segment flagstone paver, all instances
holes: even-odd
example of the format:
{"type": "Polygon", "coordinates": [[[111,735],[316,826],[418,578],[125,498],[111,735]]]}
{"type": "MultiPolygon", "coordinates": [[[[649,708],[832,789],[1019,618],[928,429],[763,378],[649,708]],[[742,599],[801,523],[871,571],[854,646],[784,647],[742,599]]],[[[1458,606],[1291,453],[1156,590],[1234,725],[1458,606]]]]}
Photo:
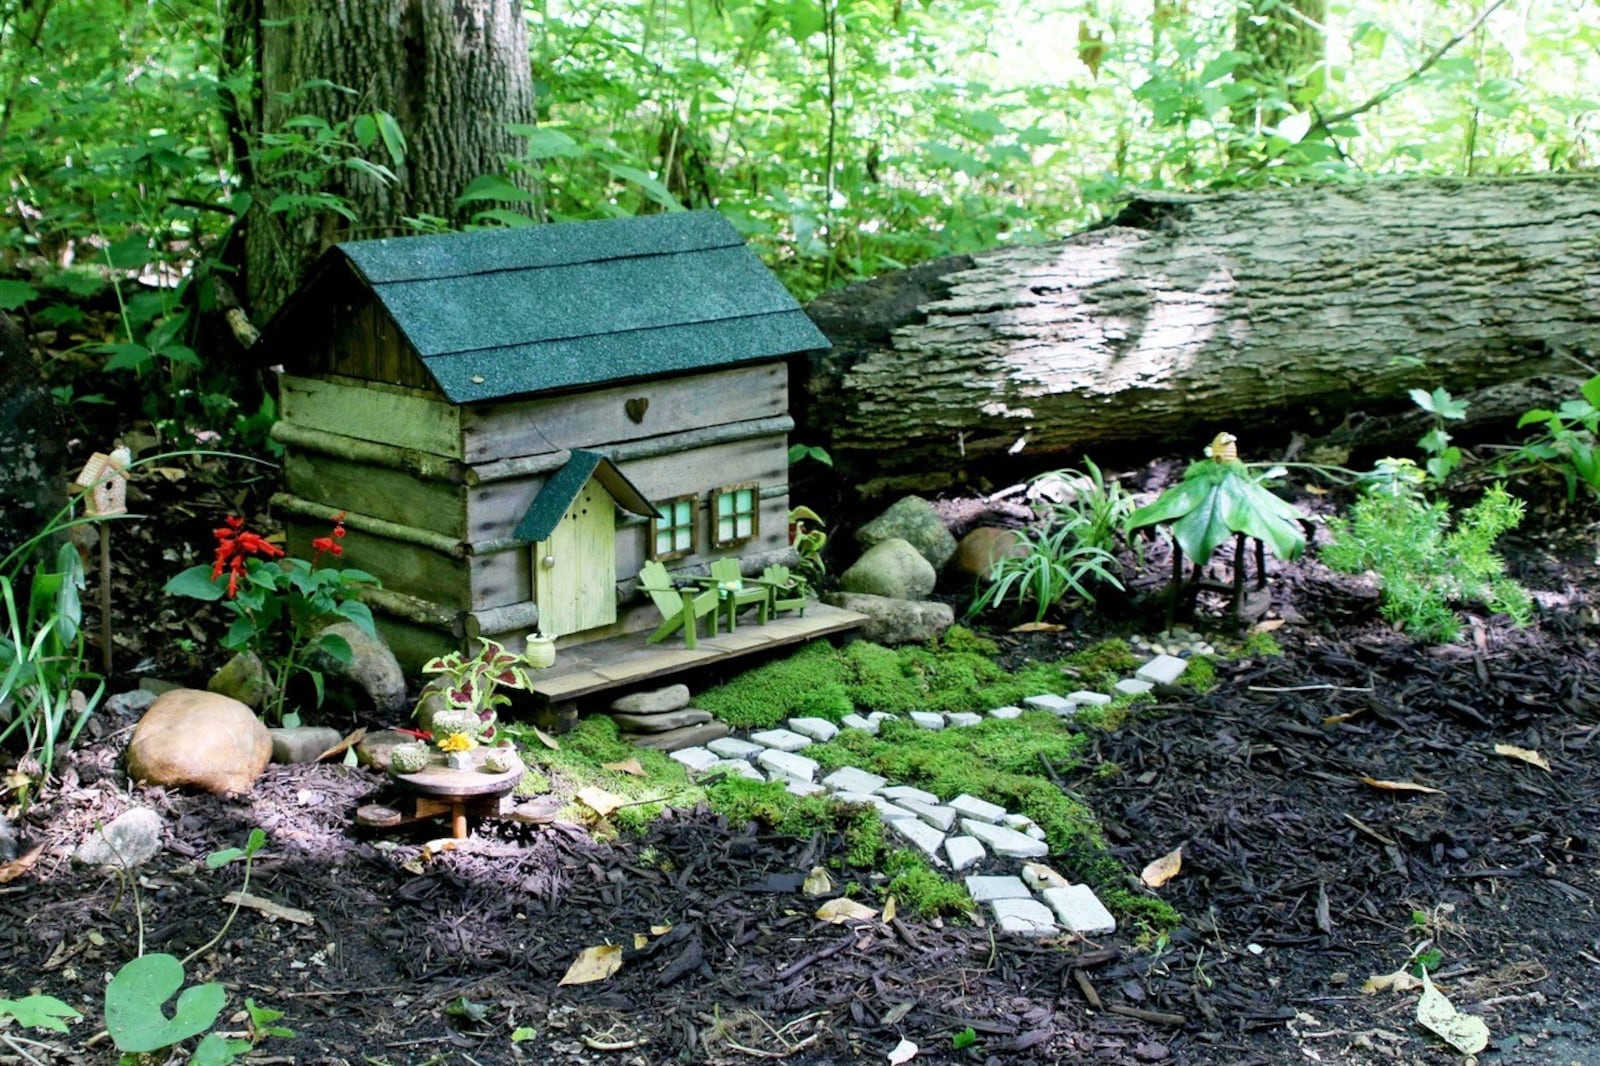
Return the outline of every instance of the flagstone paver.
{"type": "Polygon", "coordinates": [[[708,776],[731,773],[737,776],[752,780],[761,781],[766,779],[763,774],[748,761],[737,759],[721,759],[705,769],[700,776],[708,776]]]}
{"type": "Polygon", "coordinates": [[[877,735],[879,731],[878,723],[869,718],[856,714],[848,714],[841,719],[841,725],[846,728],[860,729],[872,735],[877,735]]]}
{"type": "Polygon", "coordinates": [[[996,718],[1004,720],[1013,720],[1021,716],[1024,712],[1023,708],[1012,705],[1005,706],[993,709],[989,712],[990,716],[996,718]]]}
{"type": "Polygon", "coordinates": [[[976,725],[983,721],[983,716],[975,713],[965,712],[954,712],[946,714],[946,723],[951,726],[958,727],[968,727],[976,725]]]}
{"type": "Polygon", "coordinates": [[[1132,696],[1144,695],[1150,693],[1155,687],[1153,682],[1137,677],[1135,678],[1127,678],[1120,680],[1114,685],[1114,689],[1120,694],[1132,696]]]}
{"type": "Polygon", "coordinates": [[[862,793],[877,793],[888,784],[888,779],[854,767],[844,767],[832,772],[822,779],[822,783],[832,790],[862,793]]]}
{"type": "Polygon", "coordinates": [[[940,864],[944,861],[939,858],[939,850],[944,840],[944,834],[916,818],[910,817],[887,822],[888,829],[913,845],[931,860],[940,864]]]}
{"type": "Polygon", "coordinates": [[[797,752],[811,745],[813,739],[786,729],[773,729],[751,734],[750,740],[767,748],[787,752],[797,752]]]}
{"type": "Polygon", "coordinates": [[[1161,654],[1156,656],[1144,664],[1135,671],[1135,676],[1156,685],[1171,685],[1186,671],[1187,661],[1172,655],[1161,654]]]}
{"type": "Polygon", "coordinates": [[[1042,694],[1025,698],[1022,703],[1030,708],[1049,711],[1059,715],[1072,715],[1076,709],[1076,703],[1071,699],[1055,694],[1042,694]]]}
{"type": "Polygon", "coordinates": [[[967,794],[963,794],[950,801],[949,806],[955,809],[962,817],[998,824],[1008,812],[1002,807],[967,794]]]}
{"type": "Polygon", "coordinates": [[[1084,690],[1069,693],[1068,698],[1080,707],[1089,706],[1103,706],[1112,702],[1112,697],[1103,693],[1084,690]]]}
{"type": "Polygon", "coordinates": [[[1030,936],[1054,936],[1058,930],[1050,909],[1036,900],[1029,899],[1001,899],[992,901],[989,905],[1001,931],[1015,935],[1030,936]]]}
{"type": "Polygon", "coordinates": [[[913,711],[909,716],[913,723],[922,728],[930,730],[942,730],[945,726],[945,718],[941,713],[933,712],[913,711]]]}
{"type": "Polygon", "coordinates": [[[973,875],[965,878],[965,884],[969,894],[975,902],[982,903],[1000,899],[1033,898],[1027,886],[1019,877],[1007,875],[998,876],[990,875],[973,875]]]}
{"type": "Polygon", "coordinates": [[[982,844],[971,836],[959,835],[947,837],[944,842],[944,850],[953,871],[959,872],[983,860],[988,855],[982,844]]]}
{"type": "Polygon", "coordinates": [[[877,790],[879,794],[892,801],[912,800],[917,802],[935,805],[940,803],[939,797],[927,791],[909,786],[897,785],[877,790]]]}
{"type": "Polygon", "coordinates": [[[889,802],[879,795],[868,793],[841,791],[833,793],[833,798],[839,802],[870,806],[876,809],[884,820],[916,818],[914,813],[889,802]]]}
{"type": "Polygon", "coordinates": [[[790,730],[820,742],[826,742],[833,739],[839,733],[839,727],[824,719],[812,717],[801,717],[788,719],[788,726],[790,730]]]}
{"type": "Polygon", "coordinates": [[[721,757],[707,748],[698,746],[683,749],[670,753],[669,757],[683,765],[692,773],[697,773],[705,770],[719,761],[721,757]]]}
{"type": "Polygon", "coordinates": [[[773,748],[765,751],[756,758],[757,763],[771,774],[807,783],[811,783],[818,768],[816,761],[801,755],[773,748]]]}
{"type": "Polygon", "coordinates": [[[960,824],[967,834],[975,837],[996,855],[1013,858],[1034,858],[1047,856],[1049,849],[1045,842],[1008,828],[970,818],[963,818],[960,824]]]}
{"type": "Polygon", "coordinates": [[[949,806],[923,803],[915,800],[898,800],[897,805],[942,832],[947,833],[953,828],[958,817],[957,812],[949,806]]]}
{"type": "Polygon", "coordinates": [[[732,737],[725,737],[708,742],[705,748],[723,758],[752,760],[763,751],[768,750],[762,745],[732,737]]]}
{"type": "Polygon", "coordinates": [[[1115,920],[1088,885],[1074,884],[1064,888],[1052,887],[1043,889],[1040,894],[1066,929],[1084,936],[1102,935],[1115,932],[1116,926],[1115,920]]]}

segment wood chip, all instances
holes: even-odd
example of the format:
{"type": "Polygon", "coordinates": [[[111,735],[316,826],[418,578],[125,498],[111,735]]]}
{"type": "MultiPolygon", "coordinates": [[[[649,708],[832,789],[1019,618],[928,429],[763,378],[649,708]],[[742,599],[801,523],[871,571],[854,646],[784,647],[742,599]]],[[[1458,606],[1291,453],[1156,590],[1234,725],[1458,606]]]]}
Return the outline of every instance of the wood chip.
{"type": "Polygon", "coordinates": [[[311,913],[297,908],[288,907],[249,893],[234,891],[223,896],[224,902],[252,909],[267,915],[297,924],[306,925],[315,925],[315,918],[311,913]]]}

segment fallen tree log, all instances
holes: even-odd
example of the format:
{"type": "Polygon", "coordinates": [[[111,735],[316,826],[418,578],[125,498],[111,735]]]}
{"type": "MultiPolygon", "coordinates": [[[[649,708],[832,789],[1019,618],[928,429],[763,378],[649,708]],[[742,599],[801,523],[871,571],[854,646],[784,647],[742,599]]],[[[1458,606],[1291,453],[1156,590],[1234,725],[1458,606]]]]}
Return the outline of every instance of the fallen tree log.
{"type": "Polygon", "coordinates": [[[1016,454],[1015,468],[1115,441],[1200,445],[1218,427],[1249,437],[1336,421],[1353,407],[1403,399],[1408,388],[1443,386],[1457,393],[1528,376],[1573,370],[1570,359],[1600,350],[1600,177],[1541,176],[1496,180],[1405,180],[1216,195],[1144,194],[1106,226],[1057,242],[946,258],[826,294],[807,309],[835,348],[814,358],[795,402],[798,441],[828,448],[841,472],[863,494],[938,487],[952,474],[1016,454]]]}

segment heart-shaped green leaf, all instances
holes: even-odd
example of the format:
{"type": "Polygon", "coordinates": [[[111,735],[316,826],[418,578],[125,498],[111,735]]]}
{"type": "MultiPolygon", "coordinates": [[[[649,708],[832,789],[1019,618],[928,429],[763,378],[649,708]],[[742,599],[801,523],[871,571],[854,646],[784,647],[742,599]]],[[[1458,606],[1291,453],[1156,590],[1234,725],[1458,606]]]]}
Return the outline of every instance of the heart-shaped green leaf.
{"type": "Polygon", "coordinates": [[[169,1019],[163,1014],[163,1005],[183,986],[184,974],[181,962],[170,954],[152,953],[134,959],[122,966],[107,987],[105,1005],[105,1025],[119,1051],[135,1053],[153,1052],[174,1045],[210,1029],[225,1006],[226,992],[222,985],[215,983],[191,986],[178,995],[173,1016],[169,1019]]]}

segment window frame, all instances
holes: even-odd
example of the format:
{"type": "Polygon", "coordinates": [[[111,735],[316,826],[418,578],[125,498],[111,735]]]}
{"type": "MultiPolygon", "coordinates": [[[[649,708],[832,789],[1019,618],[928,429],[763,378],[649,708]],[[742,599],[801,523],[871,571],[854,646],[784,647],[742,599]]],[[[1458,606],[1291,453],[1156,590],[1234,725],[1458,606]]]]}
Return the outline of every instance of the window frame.
{"type": "Polygon", "coordinates": [[[757,539],[760,534],[760,484],[752,481],[727,485],[713,489],[710,494],[708,509],[708,522],[711,544],[718,549],[726,548],[757,539]],[[749,513],[750,527],[749,532],[743,536],[737,534],[737,523],[742,514],[737,509],[737,493],[749,491],[751,504],[749,513]],[[723,538],[720,534],[721,515],[720,502],[723,497],[731,497],[734,501],[734,507],[729,516],[734,523],[734,536],[723,538]]]}
{"type": "Polygon", "coordinates": [[[656,508],[656,514],[650,518],[650,547],[649,558],[656,561],[670,561],[692,556],[699,551],[700,544],[698,514],[699,506],[698,494],[689,493],[651,502],[656,508]],[[669,525],[663,525],[662,509],[673,508],[680,504],[688,504],[689,514],[686,526],[689,534],[689,544],[687,548],[677,548],[664,552],[660,550],[659,537],[661,533],[685,528],[684,524],[674,522],[669,525]]]}

